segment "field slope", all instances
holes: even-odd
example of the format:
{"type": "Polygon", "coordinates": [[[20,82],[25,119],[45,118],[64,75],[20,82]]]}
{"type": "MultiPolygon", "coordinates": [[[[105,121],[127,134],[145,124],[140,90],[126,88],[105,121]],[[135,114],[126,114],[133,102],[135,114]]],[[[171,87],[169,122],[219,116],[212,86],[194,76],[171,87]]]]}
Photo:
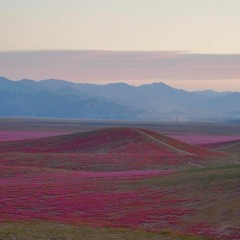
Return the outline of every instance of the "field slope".
{"type": "Polygon", "coordinates": [[[136,128],[124,128],[103,129],[89,132],[19,141],[8,141],[0,143],[0,239],[130,239],[195,240],[206,239],[238,240],[240,235],[239,208],[239,185],[240,175],[239,160],[234,156],[217,151],[186,144],[152,131],[136,128]]]}

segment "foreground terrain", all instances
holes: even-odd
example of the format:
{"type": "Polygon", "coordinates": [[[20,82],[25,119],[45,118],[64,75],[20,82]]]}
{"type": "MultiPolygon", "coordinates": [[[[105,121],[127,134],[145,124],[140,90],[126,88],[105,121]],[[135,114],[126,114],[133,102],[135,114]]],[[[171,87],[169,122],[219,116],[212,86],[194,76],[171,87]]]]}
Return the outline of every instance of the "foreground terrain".
{"type": "Polygon", "coordinates": [[[238,153],[219,149],[219,145],[203,147],[188,144],[145,129],[128,127],[95,130],[88,132],[63,135],[48,137],[15,141],[2,141],[0,145],[0,239],[159,239],[168,240],[187,239],[191,240],[210,239],[237,240],[240,236],[239,207],[239,176],[240,169],[238,153]]]}

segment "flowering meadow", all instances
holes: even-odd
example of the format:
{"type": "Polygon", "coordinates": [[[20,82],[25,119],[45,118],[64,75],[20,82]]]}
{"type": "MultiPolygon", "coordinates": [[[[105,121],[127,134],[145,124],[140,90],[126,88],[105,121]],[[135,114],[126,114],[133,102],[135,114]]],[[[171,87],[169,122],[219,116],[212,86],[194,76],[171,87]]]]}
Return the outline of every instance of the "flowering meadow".
{"type": "MultiPolygon", "coordinates": [[[[18,141],[7,141],[0,144],[0,239],[9,232],[9,239],[13,239],[16,233],[13,226],[30,226],[34,223],[62,226],[68,226],[75,229],[91,229],[103,231],[107,240],[109,235],[104,229],[110,229],[123,238],[126,233],[131,240],[131,234],[141,240],[141,231],[143,236],[150,236],[142,239],[211,239],[234,240],[240,239],[239,216],[239,165],[231,162],[231,157],[219,152],[201,148],[178,141],[148,130],[129,128],[118,128],[114,129],[101,130],[85,133],[18,141]],[[226,158],[230,159],[227,165],[223,163],[226,158]],[[126,232],[120,234],[121,229],[126,232]]],[[[74,239],[91,239],[89,233],[83,238],[71,238],[74,239]]]]}

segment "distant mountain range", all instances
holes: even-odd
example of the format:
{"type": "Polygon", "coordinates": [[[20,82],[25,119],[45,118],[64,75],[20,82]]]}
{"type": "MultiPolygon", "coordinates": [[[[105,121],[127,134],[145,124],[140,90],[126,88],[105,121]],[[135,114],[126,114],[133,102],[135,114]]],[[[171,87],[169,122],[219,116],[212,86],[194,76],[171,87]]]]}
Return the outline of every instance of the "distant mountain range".
{"type": "Polygon", "coordinates": [[[209,90],[205,91],[195,91],[191,92],[173,88],[163,83],[155,83],[142,85],[138,87],[132,86],[125,83],[114,83],[103,85],[80,83],[74,83],[62,80],[47,80],[37,81],[24,79],[20,81],[12,81],[4,77],[0,77],[0,116],[25,117],[42,117],[65,118],[94,119],[139,120],[168,121],[226,121],[231,120],[235,121],[240,119],[240,92],[217,92],[209,90]]]}

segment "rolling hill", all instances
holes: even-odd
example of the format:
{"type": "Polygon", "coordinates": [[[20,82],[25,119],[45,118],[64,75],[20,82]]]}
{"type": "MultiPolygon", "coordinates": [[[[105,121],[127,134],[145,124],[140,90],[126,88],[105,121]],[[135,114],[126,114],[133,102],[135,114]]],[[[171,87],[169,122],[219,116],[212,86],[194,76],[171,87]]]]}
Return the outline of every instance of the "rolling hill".
{"type": "Polygon", "coordinates": [[[86,132],[44,138],[16,141],[2,142],[0,146],[0,165],[11,166],[24,166],[52,168],[85,171],[127,171],[157,169],[167,169],[190,168],[194,166],[212,166],[216,162],[220,164],[225,162],[225,154],[220,152],[187,144],[149,130],[136,128],[119,127],[121,128],[109,128],[86,132]]]}
{"type": "Polygon", "coordinates": [[[87,132],[78,133],[37,139],[3,142],[0,146],[0,152],[4,152],[43,153],[115,153],[120,153],[159,154],[179,154],[197,156],[203,156],[207,155],[210,156],[214,153],[193,145],[189,145],[184,143],[152,131],[138,128],[126,128],[109,128],[87,132]]]}
{"type": "Polygon", "coordinates": [[[232,159],[231,155],[187,144],[146,129],[129,127],[107,128],[86,132],[14,141],[3,141],[0,145],[0,187],[0,212],[0,239],[52,239],[63,235],[69,239],[127,239],[198,240],[237,240],[239,235],[239,221],[236,210],[238,206],[239,161],[232,159]],[[96,232],[102,233],[101,238],[97,237],[96,232]]]}

